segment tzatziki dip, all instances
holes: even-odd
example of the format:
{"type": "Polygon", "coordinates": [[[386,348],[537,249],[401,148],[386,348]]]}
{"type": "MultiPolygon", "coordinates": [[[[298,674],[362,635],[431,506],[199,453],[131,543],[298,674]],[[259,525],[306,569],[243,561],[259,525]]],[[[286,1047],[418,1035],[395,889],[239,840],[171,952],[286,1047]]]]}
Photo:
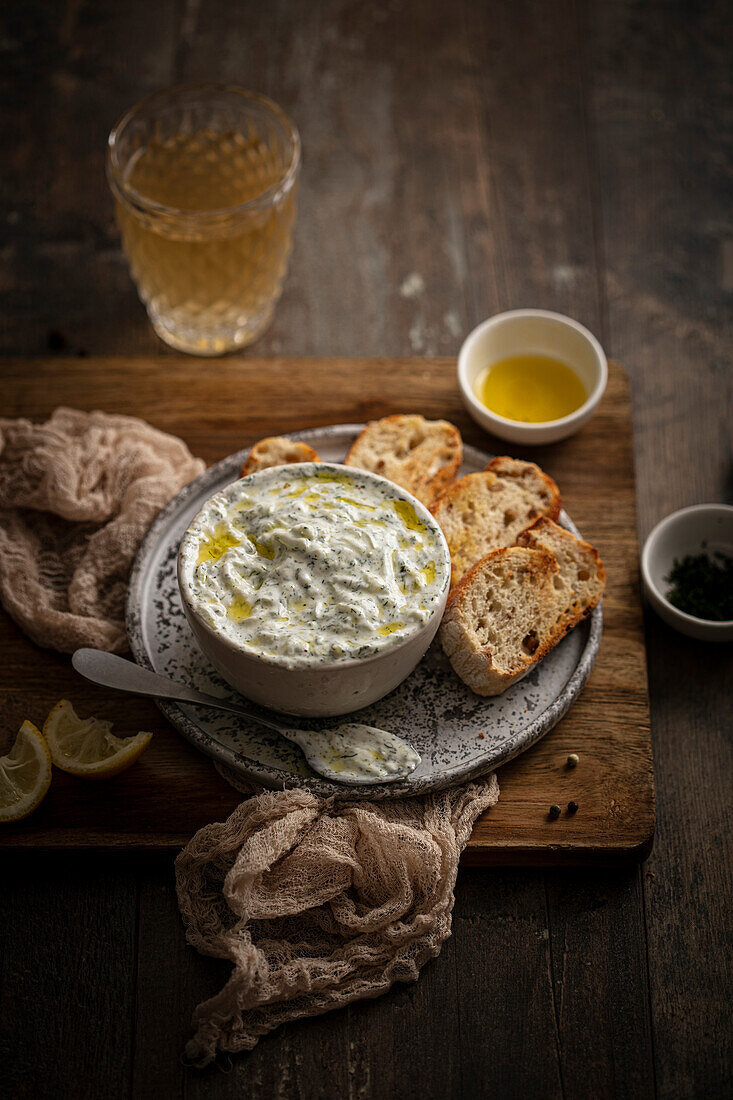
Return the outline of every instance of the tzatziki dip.
{"type": "Polygon", "coordinates": [[[366,658],[401,643],[426,623],[448,587],[450,571],[445,539],[429,513],[397,485],[354,468],[325,463],[307,463],[270,468],[241,479],[213,496],[196,516],[182,539],[179,555],[179,577],[188,602],[207,625],[246,653],[293,667],[366,658]]]}

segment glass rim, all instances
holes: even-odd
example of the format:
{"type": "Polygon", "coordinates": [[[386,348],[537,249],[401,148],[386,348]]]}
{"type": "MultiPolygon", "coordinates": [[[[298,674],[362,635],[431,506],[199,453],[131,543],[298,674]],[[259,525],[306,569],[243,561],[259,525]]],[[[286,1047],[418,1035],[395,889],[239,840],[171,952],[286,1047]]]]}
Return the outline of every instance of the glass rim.
{"type": "Polygon", "coordinates": [[[199,225],[208,221],[215,222],[229,217],[261,211],[273,205],[291,190],[297,177],[301,159],[301,139],[296,126],[282,108],[267,96],[230,83],[205,82],[182,84],[153,93],[126,110],[112,128],[107,139],[106,172],[109,185],[116,198],[142,215],[154,215],[199,225]],[[277,181],[258,195],[243,203],[202,211],[184,209],[156,202],[123,182],[121,165],[118,158],[120,138],[129,123],[157,101],[169,100],[182,93],[195,93],[232,93],[249,102],[255,102],[275,116],[284,127],[291,146],[290,157],[277,181]]]}

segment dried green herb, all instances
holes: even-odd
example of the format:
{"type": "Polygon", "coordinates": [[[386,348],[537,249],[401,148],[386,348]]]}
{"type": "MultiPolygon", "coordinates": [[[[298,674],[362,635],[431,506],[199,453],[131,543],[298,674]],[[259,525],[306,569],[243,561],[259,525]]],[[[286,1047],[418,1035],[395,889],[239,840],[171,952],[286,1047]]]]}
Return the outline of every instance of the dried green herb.
{"type": "Polygon", "coordinates": [[[671,586],[666,595],[670,603],[683,612],[696,617],[712,621],[724,621],[733,619],[733,557],[716,551],[712,557],[707,553],[686,556],[681,561],[676,559],[672,569],[665,580],[671,586]]]}

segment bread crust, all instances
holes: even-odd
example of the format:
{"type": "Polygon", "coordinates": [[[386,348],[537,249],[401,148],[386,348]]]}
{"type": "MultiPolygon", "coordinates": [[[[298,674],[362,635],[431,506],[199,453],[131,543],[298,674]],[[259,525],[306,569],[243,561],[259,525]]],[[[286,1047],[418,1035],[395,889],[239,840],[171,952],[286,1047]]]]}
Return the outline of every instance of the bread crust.
{"type": "Polygon", "coordinates": [[[605,589],[607,576],[605,567],[596,548],[546,517],[541,517],[517,536],[517,544],[525,547],[550,550],[558,557],[565,582],[571,591],[572,609],[567,612],[568,630],[591,613],[601,600],[605,589]],[[571,576],[572,565],[566,562],[568,557],[577,564],[577,571],[571,576]]]}
{"type": "Polygon", "coordinates": [[[543,514],[556,521],[559,517],[562,507],[562,503],[559,489],[555,481],[534,463],[505,456],[496,456],[486,465],[485,470],[494,473],[498,476],[508,478],[513,478],[527,486],[532,486],[532,490],[545,506],[543,514]]]}
{"type": "Polygon", "coordinates": [[[265,437],[254,444],[242,467],[240,476],[244,477],[257,471],[275,466],[308,462],[317,462],[321,461],[316,451],[304,442],[291,440],[281,437],[265,437]]]}
{"type": "Polygon", "coordinates": [[[596,549],[546,517],[540,517],[519,534],[516,546],[491,551],[473,565],[450,593],[439,636],[444,649],[458,675],[479,695],[496,696],[520,679],[600,603],[606,583],[606,570],[596,549]],[[507,593],[513,601],[507,611],[507,593]]]}
{"type": "MultiPolygon", "coordinates": [[[[552,598],[552,581],[559,569],[556,557],[549,550],[509,547],[492,550],[472,566],[449,596],[439,636],[443,648],[457,674],[476,694],[487,697],[499,695],[525,676],[565,634],[564,628],[558,635],[554,630],[537,631],[543,625],[531,615],[532,626],[525,632],[525,637],[536,636],[536,648],[531,652],[518,652],[512,668],[502,668],[496,657],[496,644],[479,644],[470,605],[472,592],[479,582],[499,566],[506,582],[519,578],[523,604],[518,605],[517,611],[528,610],[527,589],[534,587],[534,602],[549,604],[552,598]]],[[[496,623],[497,631],[502,624],[496,623]]]]}
{"type": "Polygon", "coordinates": [[[395,414],[370,423],[363,429],[350,448],[345,460],[346,465],[358,467],[381,475],[406,489],[428,506],[454,481],[462,463],[462,443],[459,431],[452,423],[442,420],[430,421],[416,414],[395,414]]]}
{"type": "Polygon", "coordinates": [[[491,550],[514,545],[520,532],[543,514],[555,519],[561,512],[561,499],[555,482],[536,465],[500,456],[490,462],[484,471],[466,475],[453,483],[432,505],[431,511],[443,530],[451,553],[452,573],[451,582],[454,586],[472,565],[491,550]]]}

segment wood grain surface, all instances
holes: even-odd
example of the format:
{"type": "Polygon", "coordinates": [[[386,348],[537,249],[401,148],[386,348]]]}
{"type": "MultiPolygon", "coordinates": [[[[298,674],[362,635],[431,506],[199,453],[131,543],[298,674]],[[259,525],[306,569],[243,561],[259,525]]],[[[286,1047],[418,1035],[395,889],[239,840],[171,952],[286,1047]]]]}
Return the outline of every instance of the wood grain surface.
{"type": "MultiPolygon", "coordinates": [[[[733,88],[728,4],[723,0],[493,0],[253,1],[207,0],[6,0],[1,12],[0,133],[4,158],[0,182],[0,352],[56,359],[58,374],[72,377],[83,355],[166,357],[130,282],[104,177],[104,145],[112,121],[144,95],[179,81],[227,79],[269,94],[295,118],[304,142],[303,174],[291,269],[272,327],[252,350],[252,356],[455,356],[466,331],[497,310],[532,305],[567,312],[590,327],[631,376],[640,541],[663,515],[686,504],[733,499],[731,328],[733,265],[730,182],[733,88]]],[[[452,936],[415,984],[328,1016],[279,1030],[247,1056],[200,1073],[180,1063],[195,1004],[221,987],[227,969],[186,947],[175,901],[170,856],[2,853],[0,900],[0,1080],[13,1100],[199,1097],[443,1100],[447,1097],[718,1098],[731,1092],[731,736],[733,652],[677,636],[647,611],[645,618],[658,827],[650,860],[632,869],[467,868],[458,875],[452,936]]],[[[165,396],[165,372],[145,397],[153,419],[165,396]]],[[[40,385],[30,374],[18,382],[31,392],[40,385]]]]}
{"type": "MultiPolygon", "coordinates": [[[[649,853],[654,827],[654,800],[644,644],[638,577],[631,415],[627,376],[612,364],[607,393],[591,425],[569,441],[522,455],[539,460],[560,485],[564,503],[586,537],[598,546],[608,571],[601,650],[589,682],[569,714],[546,739],[500,770],[501,802],[478,822],[463,860],[472,864],[587,863],[640,859],[649,853]],[[547,811],[553,802],[565,808],[572,799],[581,809],[551,822],[547,811]],[[570,751],[582,757],[576,770],[566,767],[570,751]]],[[[407,410],[454,421],[467,439],[494,453],[505,453],[507,445],[480,432],[463,411],[452,360],[226,360],[205,373],[192,359],[92,359],[77,360],[71,369],[60,371],[55,360],[9,360],[0,365],[6,398],[15,415],[38,420],[61,404],[138,416],[184,439],[195,453],[213,462],[265,435],[284,434],[306,427],[356,421],[407,410]],[[406,387],[411,391],[411,405],[404,405],[406,387]]],[[[38,725],[59,697],[69,697],[80,712],[100,714],[126,733],[153,729],[155,740],[135,768],[106,784],[85,784],[56,772],[51,794],[38,811],[24,821],[0,831],[0,846],[178,848],[203,824],[224,818],[240,801],[208,761],[171,728],[150,701],[136,700],[89,685],[70,668],[69,660],[37,648],[6,620],[0,638],[0,686],[9,692],[11,730],[29,715],[38,725]]]]}

